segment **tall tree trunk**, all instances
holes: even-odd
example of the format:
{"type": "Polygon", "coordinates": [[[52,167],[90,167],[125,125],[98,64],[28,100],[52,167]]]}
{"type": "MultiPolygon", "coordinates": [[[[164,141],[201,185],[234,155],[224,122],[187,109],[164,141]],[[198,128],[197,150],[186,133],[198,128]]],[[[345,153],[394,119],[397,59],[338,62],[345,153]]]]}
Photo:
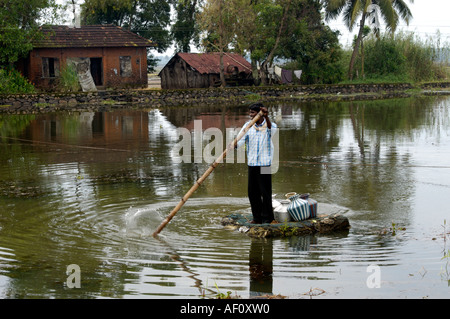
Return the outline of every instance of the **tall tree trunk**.
{"type": "Polygon", "coordinates": [[[358,36],[356,40],[355,45],[350,62],[348,74],[348,78],[349,80],[353,80],[353,74],[354,64],[359,51],[359,47],[360,43],[362,40],[364,26],[366,15],[366,13],[364,12],[361,19],[360,24],[360,30],[359,28],[358,36]]]}
{"type": "Polygon", "coordinates": [[[274,56],[274,54],[279,44],[280,40],[288,14],[290,5],[292,1],[293,0],[289,0],[287,3],[280,25],[274,46],[265,61],[261,64],[259,74],[263,85],[267,85],[267,65],[270,64],[274,56]]]}
{"type": "MultiPolygon", "coordinates": [[[[252,72],[253,84],[257,86],[260,84],[260,79],[258,70],[257,65],[257,61],[256,61],[253,59],[251,59],[250,64],[251,62],[252,72]]],[[[254,50],[250,49],[250,55],[251,57],[251,52],[254,50]]]]}
{"type": "Polygon", "coordinates": [[[362,79],[365,79],[364,62],[364,39],[362,39],[361,42],[361,75],[362,79]]]}
{"type": "Polygon", "coordinates": [[[223,57],[224,53],[223,34],[224,30],[223,30],[222,9],[223,0],[219,0],[219,36],[220,56],[220,75],[221,87],[225,87],[226,83],[224,73],[224,68],[223,57]]]}

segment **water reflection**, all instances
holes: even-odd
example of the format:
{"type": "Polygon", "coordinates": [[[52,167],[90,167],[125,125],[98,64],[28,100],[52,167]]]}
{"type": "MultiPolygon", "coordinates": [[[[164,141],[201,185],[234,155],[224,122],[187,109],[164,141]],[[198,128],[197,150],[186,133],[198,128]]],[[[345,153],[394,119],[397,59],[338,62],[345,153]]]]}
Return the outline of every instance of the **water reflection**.
{"type": "Polygon", "coordinates": [[[272,295],[273,291],[273,245],[271,240],[256,239],[252,239],[250,248],[249,257],[250,287],[250,296],[272,295]]]}
{"type": "MultiPolygon", "coordinates": [[[[274,240],[270,239],[252,238],[249,253],[249,276],[250,280],[249,287],[249,295],[252,297],[266,297],[274,294],[273,283],[275,279],[273,278],[274,268],[274,253],[274,240]]],[[[283,241],[286,246],[286,250],[291,253],[289,259],[297,259],[293,256],[300,256],[303,258],[298,260],[299,264],[292,266],[283,265],[282,268],[286,268],[282,272],[291,272],[285,276],[291,276],[302,269],[314,268],[317,264],[315,260],[319,257],[316,253],[310,251],[312,246],[318,244],[318,238],[313,235],[307,235],[303,236],[291,237],[283,241]]],[[[276,266],[280,269],[280,264],[276,266]]]]}
{"type": "MultiPolygon", "coordinates": [[[[387,277],[403,276],[419,260],[432,260],[434,249],[420,249],[408,241],[408,236],[421,237],[431,227],[439,229],[448,211],[445,199],[449,188],[450,124],[448,99],[433,98],[341,103],[270,103],[270,114],[280,128],[280,168],[273,178],[273,191],[278,197],[290,191],[311,193],[318,202],[331,204],[348,208],[352,228],[349,234],[320,237],[308,236],[288,239],[254,240],[239,233],[221,229],[220,218],[229,213],[249,211],[246,197],[247,171],[244,163],[224,163],[213,172],[162,234],[168,245],[148,238],[162,219],[210,165],[206,163],[177,163],[172,156],[173,147],[179,141],[178,128],[193,130],[195,121],[201,120],[203,130],[210,128],[240,128],[248,118],[246,106],[221,106],[164,108],[156,110],[126,110],[110,112],[61,113],[38,115],[0,115],[0,296],[10,298],[39,297],[109,297],[144,296],[148,297],[213,296],[217,293],[214,283],[223,291],[236,291],[238,295],[278,294],[299,297],[313,286],[309,281],[318,279],[327,292],[342,282],[363,296],[372,296],[363,284],[367,263],[374,262],[390,268],[383,270],[387,277]],[[65,285],[67,264],[78,263],[82,271],[82,290],[70,290],[65,285]],[[391,226],[392,221],[407,228],[405,237],[386,238],[379,235],[380,229],[391,226]],[[419,226],[421,233],[413,233],[419,226]]],[[[427,264],[428,274],[433,269],[441,265],[427,264]]]]}

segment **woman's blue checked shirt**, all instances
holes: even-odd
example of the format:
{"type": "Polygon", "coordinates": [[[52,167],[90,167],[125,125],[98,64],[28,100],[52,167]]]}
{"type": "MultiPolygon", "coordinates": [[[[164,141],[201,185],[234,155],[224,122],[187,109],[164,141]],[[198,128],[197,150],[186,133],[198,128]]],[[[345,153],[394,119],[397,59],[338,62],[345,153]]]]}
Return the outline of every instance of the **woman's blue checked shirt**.
{"type": "MultiPolygon", "coordinates": [[[[271,129],[268,129],[266,125],[266,119],[259,125],[256,124],[250,128],[244,136],[238,141],[237,146],[239,149],[244,143],[246,144],[247,158],[248,166],[270,166],[272,163],[274,150],[274,146],[272,140],[272,136],[276,133],[277,127],[276,123],[271,123],[271,129]]],[[[243,131],[250,121],[245,123],[239,134],[243,131]]]]}

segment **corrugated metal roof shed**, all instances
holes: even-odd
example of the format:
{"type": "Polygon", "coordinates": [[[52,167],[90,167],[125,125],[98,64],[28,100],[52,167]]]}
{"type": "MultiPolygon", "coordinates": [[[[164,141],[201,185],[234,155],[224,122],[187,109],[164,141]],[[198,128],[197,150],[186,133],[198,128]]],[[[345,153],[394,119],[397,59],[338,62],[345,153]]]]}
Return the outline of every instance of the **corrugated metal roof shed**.
{"type": "MultiPolygon", "coordinates": [[[[220,53],[178,53],[179,57],[183,59],[189,65],[200,73],[203,74],[220,73],[220,53]]],[[[249,74],[252,72],[251,65],[247,60],[238,54],[234,53],[224,53],[223,58],[224,67],[226,74],[229,66],[237,67],[239,72],[243,72],[249,74]]]]}
{"type": "Polygon", "coordinates": [[[75,48],[98,47],[153,47],[157,45],[151,41],[140,36],[130,31],[124,29],[118,26],[110,25],[91,25],[87,26],[82,26],[78,28],[66,26],[44,26],[42,29],[45,38],[33,41],[33,46],[36,48],[75,48]]]}

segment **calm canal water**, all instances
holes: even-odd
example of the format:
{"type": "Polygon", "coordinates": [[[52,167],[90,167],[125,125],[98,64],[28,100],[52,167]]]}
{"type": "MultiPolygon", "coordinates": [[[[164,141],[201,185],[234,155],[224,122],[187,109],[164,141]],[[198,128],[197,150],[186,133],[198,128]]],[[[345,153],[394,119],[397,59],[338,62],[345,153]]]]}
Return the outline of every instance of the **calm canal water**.
{"type": "Polygon", "coordinates": [[[143,110],[127,110],[93,113],[63,113],[40,115],[0,115],[0,298],[215,298],[218,292],[246,298],[262,294],[280,294],[289,298],[442,298],[450,297],[450,258],[444,258],[450,248],[450,211],[448,203],[450,192],[450,97],[435,97],[363,102],[269,104],[270,115],[279,125],[279,169],[273,177],[273,191],[279,199],[287,192],[310,193],[319,203],[319,214],[329,208],[341,211],[349,218],[352,228],[345,233],[274,239],[253,239],[235,230],[226,229],[219,223],[225,215],[236,212],[247,213],[250,207],[246,196],[247,172],[245,163],[227,163],[220,165],[194,194],[156,240],[151,235],[164,218],[208,167],[208,163],[179,163],[172,150],[180,141],[180,127],[191,131],[201,122],[202,130],[240,128],[248,118],[246,106],[184,107],[143,110]],[[74,264],[79,266],[80,288],[72,287],[67,267],[74,264]]]}

